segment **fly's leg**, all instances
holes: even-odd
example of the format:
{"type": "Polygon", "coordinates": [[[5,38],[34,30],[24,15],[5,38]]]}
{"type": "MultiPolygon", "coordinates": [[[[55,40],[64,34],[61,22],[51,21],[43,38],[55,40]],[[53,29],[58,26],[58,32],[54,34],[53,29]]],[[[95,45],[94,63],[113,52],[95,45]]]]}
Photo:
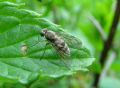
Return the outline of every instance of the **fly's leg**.
{"type": "Polygon", "coordinates": [[[58,52],[61,54],[59,54],[60,58],[66,67],[70,70],[71,70],[66,62],[65,63],[64,56],[60,53],[62,52],[58,52]],[[61,59],[61,57],[62,57],[62,58],[61,59]]]}
{"type": "MultiPolygon", "coordinates": [[[[65,56],[61,54],[63,53],[58,50],[54,49],[57,54],[57,57],[58,55],[61,59],[60,59],[68,70],[71,70],[63,58],[66,58],[64,57],[65,56]],[[62,57],[62,58],[61,58],[61,57],[62,57]]],[[[41,57],[41,60],[44,55],[45,53],[45,51],[44,51],[41,57]]],[[[45,47],[45,50],[46,50],[47,45],[51,43],[48,42],[45,47]]],[[[51,63],[53,63],[57,65],[59,65],[53,62],[51,63]]],[[[55,46],[54,45],[54,47],[55,47],[55,46]]]]}
{"type": "Polygon", "coordinates": [[[64,59],[66,57],[64,55],[66,54],[57,49],[57,47],[53,45],[56,49],[55,50],[58,55],[63,63],[66,67],[67,68],[70,70],[71,70],[67,64],[64,59]]]}
{"type": "Polygon", "coordinates": [[[48,44],[49,46],[49,43],[46,43],[45,48],[43,49],[45,49],[40,59],[40,60],[44,57],[47,47],[48,44]]]}
{"type": "Polygon", "coordinates": [[[65,67],[69,69],[67,70],[71,70],[67,64],[64,59],[65,58],[61,51],[57,50],[56,51],[64,65],[67,66],[65,67]]]}
{"type": "Polygon", "coordinates": [[[69,57],[67,55],[59,50],[58,50],[56,46],[53,46],[57,49],[55,49],[58,55],[66,67],[67,68],[70,70],[71,70],[65,61],[66,58],[67,60],[66,56],[69,57]]]}
{"type": "Polygon", "coordinates": [[[40,43],[40,36],[38,36],[38,42],[37,42],[33,45],[28,47],[31,48],[33,47],[39,43],[40,43]]]}
{"type": "Polygon", "coordinates": [[[62,61],[66,67],[70,70],[71,70],[63,58],[61,58],[62,61]]]}
{"type": "Polygon", "coordinates": [[[41,42],[45,42],[47,40],[40,40],[40,36],[38,36],[38,41],[34,44],[31,46],[28,47],[31,48],[35,46],[36,45],[41,42]]]}

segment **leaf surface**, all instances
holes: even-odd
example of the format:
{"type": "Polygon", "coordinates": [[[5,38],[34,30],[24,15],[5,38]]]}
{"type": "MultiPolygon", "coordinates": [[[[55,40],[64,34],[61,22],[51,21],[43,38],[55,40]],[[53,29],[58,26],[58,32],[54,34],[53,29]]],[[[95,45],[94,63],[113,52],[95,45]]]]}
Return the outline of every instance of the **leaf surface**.
{"type": "MultiPolygon", "coordinates": [[[[45,50],[45,45],[48,41],[43,41],[46,39],[41,37],[39,33],[42,29],[47,28],[56,32],[64,36],[69,34],[65,32],[58,26],[50,22],[43,18],[41,18],[40,14],[34,12],[29,10],[27,10],[20,8],[20,5],[8,2],[0,2],[0,77],[15,80],[17,80],[22,83],[27,83],[36,79],[40,76],[41,77],[46,77],[44,76],[51,77],[59,77],[65,75],[70,75],[74,73],[79,70],[84,71],[86,71],[88,66],[91,65],[94,60],[94,59],[90,54],[89,50],[88,50],[84,47],[79,39],[75,37],[73,39],[80,43],[77,46],[75,42],[68,44],[70,48],[71,52],[71,58],[68,58],[68,62],[69,66],[70,69],[66,68],[65,64],[61,61],[61,57],[55,52],[54,48],[49,45],[45,50]],[[41,56],[42,56],[44,51],[46,52],[44,57],[42,59],[41,56]],[[31,46],[35,44],[36,44],[35,46],[31,47],[31,46]],[[35,43],[39,41],[39,43],[37,44],[35,43]],[[39,38],[40,40],[37,39],[39,38]]],[[[68,43],[70,42],[65,41],[68,43]]]]}

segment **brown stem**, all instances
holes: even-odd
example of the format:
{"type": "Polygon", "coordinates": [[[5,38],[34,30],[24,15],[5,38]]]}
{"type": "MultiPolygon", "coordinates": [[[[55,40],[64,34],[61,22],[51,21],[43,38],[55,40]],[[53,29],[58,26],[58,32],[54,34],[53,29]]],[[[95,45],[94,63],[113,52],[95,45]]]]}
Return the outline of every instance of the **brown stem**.
{"type": "Polygon", "coordinates": [[[100,62],[103,67],[104,65],[104,63],[107,56],[108,52],[110,49],[112,45],[113,40],[115,35],[116,29],[117,31],[117,26],[119,21],[120,11],[120,0],[117,0],[117,5],[114,17],[111,28],[110,27],[110,32],[107,40],[104,45],[104,46],[101,56],[100,62]]]}
{"type": "MultiPolygon", "coordinates": [[[[103,69],[104,65],[105,62],[109,51],[112,46],[112,44],[116,31],[119,20],[120,12],[120,0],[117,0],[117,4],[114,17],[113,20],[110,30],[108,38],[104,44],[104,46],[103,50],[101,54],[100,61],[102,67],[103,69]]],[[[100,74],[95,74],[95,80],[93,86],[96,88],[98,88],[99,78],[100,78],[100,74]]]]}

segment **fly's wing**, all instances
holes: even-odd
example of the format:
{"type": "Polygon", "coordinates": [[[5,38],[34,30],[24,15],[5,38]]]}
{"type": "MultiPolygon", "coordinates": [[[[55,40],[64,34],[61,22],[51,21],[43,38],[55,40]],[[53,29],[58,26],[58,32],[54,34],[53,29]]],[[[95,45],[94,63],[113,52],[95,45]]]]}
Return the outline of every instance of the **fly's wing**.
{"type": "MultiPolygon", "coordinates": [[[[58,33],[58,32],[55,33],[62,38],[61,38],[64,39],[65,42],[66,42],[67,45],[67,44],[70,50],[70,56],[69,57],[67,57],[68,59],[67,60],[65,59],[66,62],[66,61],[70,68],[74,66],[72,66],[72,60],[73,60],[73,56],[75,58],[77,55],[76,55],[77,50],[81,49],[82,48],[82,43],[79,38],[77,38],[73,36],[71,34],[69,34],[62,31],[58,33]],[[67,61],[68,60],[68,61],[67,61]]],[[[63,52],[58,52],[62,54],[63,52]]],[[[64,56],[66,58],[66,56],[64,56]]]]}
{"type": "Polygon", "coordinates": [[[68,34],[64,32],[60,32],[56,34],[61,37],[63,40],[64,38],[64,40],[68,45],[70,48],[77,48],[78,49],[82,47],[82,42],[80,41],[81,40],[75,37],[70,34],[68,34]]]}
{"type": "MultiPolygon", "coordinates": [[[[62,64],[60,65],[68,69],[69,70],[70,70],[69,66],[70,68],[71,59],[70,61],[70,56],[67,54],[58,49],[54,44],[54,42],[52,45],[56,52],[61,63],[57,64],[58,65],[62,64]]],[[[54,64],[54,61],[53,62],[54,64]]]]}

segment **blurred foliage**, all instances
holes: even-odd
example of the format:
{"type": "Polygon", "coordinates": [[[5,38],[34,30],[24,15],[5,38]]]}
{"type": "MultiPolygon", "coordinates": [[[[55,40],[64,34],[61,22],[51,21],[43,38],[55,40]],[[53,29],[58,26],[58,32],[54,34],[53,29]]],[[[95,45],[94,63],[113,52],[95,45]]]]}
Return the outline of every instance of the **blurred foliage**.
{"type": "MultiPolygon", "coordinates": [[[[33,85],[36,88],[50,88],[49,83],[49,81],[51,86],[51,83],[54,87],[55,88],[59,86],[61,88],[90,88],[94,78],[93,77],[93,73],[100,72],[101,70],[101,68],[98,61],[102,50],[103,48],[103,42],[101,37],[99,33],[96,29],[95,25],[90,21],[89,16],[93,16],[101,25],[106,36],[108,35],[112,20],[115,8],[116,0],[69,0],[71,1],[65,0],[0,0],[1,1],[9,1],[17,3],[24,3],[26,4],[23,8],[32,10],[41,14],[42,14],[42,16],[59,25],[63,28],[68,30],[64,30],[70,32],[74,35],[80,38],[85,46],[90,49],[90,50],[95,58],[97,58],[93,65],[89,68],[91,69],[90,72],[87,72],[85,73],[89,75],[89,77],[84,74],[80,74],[82,73],[80,71],[76,76],[60,78],[59,79],[55,79],[49,78],[51,79],[45,78],[47,79],[43,78],[42,83],[38,81],[31,86],[33,88],[34,88],[33,85]],[[67,82],[70,81],[69,83],[67,82]],[[82,80],[82,84],[81,82],[82,80]]],[[[100,86],[100,88],[119,88],[120,80],[120,55],[120,39],[119,41],[120,35],[120,21],[119,24],[118,28],[114,41],[113,47],[111,51],[114,51],[116,54],[116,58],[115,56],[114,61],[107,74],[105,78],[101,81],[100,86]],[[112,85],[112,84],[116,85],[116,87],[112,85]],[[114,84],[113,82],[114,80],[114,84]]],[[[10,83],[9,80],[8,83],[0,83],[1,87],[4,88],[9,88],[5,86],[9,86],[18,85],[21,86],[16,88],[23,88],[28,86],[24,85],[24,86],[18,83],[10,83]]],[[[113,54],[110,51],[109,55],[113,54]]]]}

